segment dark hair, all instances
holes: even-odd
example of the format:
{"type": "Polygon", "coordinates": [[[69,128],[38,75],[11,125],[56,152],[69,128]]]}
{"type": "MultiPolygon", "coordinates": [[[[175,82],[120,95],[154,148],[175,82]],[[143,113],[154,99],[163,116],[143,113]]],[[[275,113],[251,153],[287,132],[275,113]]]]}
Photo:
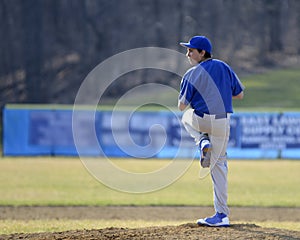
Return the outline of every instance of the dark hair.
{"type": "MultiPolygon", "coordinates": [[[[210,53],[206,51],[205,50],[205,54],[204,57],[207,58],[211,58],[212,57],[211,54],[212,53],[210,53]]],[[[201,49],[197,49],[199,53],[203,50],[201,49]]]]}

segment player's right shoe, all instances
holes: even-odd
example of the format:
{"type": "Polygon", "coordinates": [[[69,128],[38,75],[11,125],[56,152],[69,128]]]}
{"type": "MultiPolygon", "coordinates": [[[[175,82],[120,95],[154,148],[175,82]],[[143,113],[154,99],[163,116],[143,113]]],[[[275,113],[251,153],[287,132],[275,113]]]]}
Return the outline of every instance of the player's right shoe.
{"type": "Polygon", "coordinates": [[[217,212],[214,216],[203,219],[198,219],[197,222],[198,225],[202,225],[214,227],[228,227],[230,226],[229,219],[227,215],[223,213],[219,213],[217,212]]]}

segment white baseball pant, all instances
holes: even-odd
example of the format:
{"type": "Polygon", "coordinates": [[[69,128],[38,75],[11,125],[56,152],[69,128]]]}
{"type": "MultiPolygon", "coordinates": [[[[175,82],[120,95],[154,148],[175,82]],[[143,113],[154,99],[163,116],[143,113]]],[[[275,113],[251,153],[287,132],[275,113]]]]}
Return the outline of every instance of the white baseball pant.
{"type": "Polygon", "coordinates": [[[216,115],[212,115],[204,114],[202,118],[195,114],[193,109],[189,109],[184,112],[182,119],[182,122],[185,128],[189,133],[195,140],[196,144],[199,144],[202,133],[208,133],[212,147],[211,157],[210,162],[210,171],[212,179],[214,192],[214,207],[216,212],[223,213],[229,216],[229,209],[227,204],[228,192],[227,173],[228,173],[226,153],[226,150],[229,138],[230,130],[230,114],[227,114],[227,117],[223,118],[217,118],[216,120],[216,115]]]}

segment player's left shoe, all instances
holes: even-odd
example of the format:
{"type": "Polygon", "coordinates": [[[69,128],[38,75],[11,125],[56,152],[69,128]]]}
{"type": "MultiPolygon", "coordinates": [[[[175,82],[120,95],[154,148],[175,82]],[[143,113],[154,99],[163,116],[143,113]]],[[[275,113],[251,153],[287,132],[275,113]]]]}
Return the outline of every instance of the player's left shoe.
{"type": "Polygon", "coordinates": [[[203,133],[201,138],[200,141],[199,145],[200,155],[200,165],[204,168],[208,168],[210,165],[210,159],[212,147],[209,137],[207,133],[203,133]]]}
{"type": "Polygon", "coordinates": [[[230,226],[229,219],[227,215],[223,213],[219,213],[217,212],[214,216],[203,219],[198,219],[197,222],[198,225],[202,225],[214,227],[228,227],[230,226]]]}
{"type": "Polygon", "coordinates": [[[201,150],[201,152],[200,163],[203,168],[208,168],[210,165],[210,160],[212,147],[210,142],[206,143],[208,144],[205,144],[201,150]]]}

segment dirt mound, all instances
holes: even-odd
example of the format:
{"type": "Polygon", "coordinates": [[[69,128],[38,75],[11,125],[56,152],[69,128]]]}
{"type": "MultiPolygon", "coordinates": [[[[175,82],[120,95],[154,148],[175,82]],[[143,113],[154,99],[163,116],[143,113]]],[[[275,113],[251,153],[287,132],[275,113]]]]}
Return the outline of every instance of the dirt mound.
{"type": "Polygon", "coordinates": [[[62,232],[50,233],[17,234],[5,235],[0,236],[0,240],[17,239],[21,239],[38,240],[43,239],[47,240],[60,239],[62,240],[67,239],[81,239],[91,240],[98,239],[104,240],[115,239],[152,239],[150,240],[158,239],[211,239],[251,239],[255,240],[266,239],[270,240],[289,239],[289,240],[296,239],[300,239],[300,232],[284,230],[280,229],[262,228],[253,224],[235,224],[230,227],[224,228],[216,228],[200,226],[194,223],[190,223],[177,226],[153,227],[131,229],[125,228],[116,228],[114,227],[96,230],[78,230],[62,232]]]}
{"type": "MultiPolygon", "coordinates": [[[[300,232],[281,229],[267,228],[263,228],[253,224],[233,224],[227,228],[216,228],[200,226],[194,223],[189,223],[177,226],[150,227],[140,228],[122,228],[112,227],[103,229],[83,230],[78,230],[50,233],[18,233],[7,235],[0,235],[0,240],[22,239],[37,240],[59,239],[63,240],[68,239],[80,240],[111,239],[181,239],[248,239],[266,239],[270,240],[277,239],[300,239],[300,232]]],[[[164,206],[140,206],[142,207],[131,206],[92,207],[92,206],[71,207],[24,206],[16,207],[0,206],[0,219],[23,220],[36,219],[107,219],[136,220],[140,219],[147,220],[177,220],[189,222],[202,216],[209,216],[214,210],[210,207],[188,207],[184,206],[180,207],[164,206]]],[[[272,208],[242,207],[231,207],[232,213],[231,220],[236,221],[279,221],[287,221],[300,222],[300,208],[272,208]]]]}

